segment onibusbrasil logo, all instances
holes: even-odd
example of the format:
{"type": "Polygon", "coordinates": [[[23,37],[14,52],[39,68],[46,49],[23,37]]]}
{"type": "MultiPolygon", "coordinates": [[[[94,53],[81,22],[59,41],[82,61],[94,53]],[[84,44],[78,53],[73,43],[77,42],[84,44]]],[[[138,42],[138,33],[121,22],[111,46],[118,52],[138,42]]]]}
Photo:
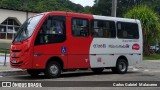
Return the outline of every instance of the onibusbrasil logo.
{"type": "Polygon", "coordinates": [[[2,87],[42,87],[42,84],[37,82],[2,82],[2,87]]]}

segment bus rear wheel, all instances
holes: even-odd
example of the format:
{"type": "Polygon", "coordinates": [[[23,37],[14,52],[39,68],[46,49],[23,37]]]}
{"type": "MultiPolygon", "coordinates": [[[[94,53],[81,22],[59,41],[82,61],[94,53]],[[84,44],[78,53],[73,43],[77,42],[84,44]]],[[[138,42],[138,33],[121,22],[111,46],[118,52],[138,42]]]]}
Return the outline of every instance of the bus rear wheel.
{"type": "Polygon", "coordinates": [[[27,73],[31,75],[32,77],[36,77],[42,72],[40,70],[28,69],[27,68],[27,73]]]}
{"type": "Polygon", "coordinates": [[[91,68],[91,69],[94,73],[98,73],[99,74],[100,72],[101,74],[104,69],[105,68],[91,68]]]}
{"type": "Polygon", "coordinates": [[[125,59],[118,59],[118,61],[115,68],[114,66],[112,69],[113,74],[114,73],[123,74],[127,72],[128,68],[128,64],[125,59]]]}
{"type": "Polygon", "coordinates": [[[61,72],[61,65],[57,62],[49,62],[47,65],[45,72],[44,72],[47,78],[56,78],[60,76],[61,72]]]}

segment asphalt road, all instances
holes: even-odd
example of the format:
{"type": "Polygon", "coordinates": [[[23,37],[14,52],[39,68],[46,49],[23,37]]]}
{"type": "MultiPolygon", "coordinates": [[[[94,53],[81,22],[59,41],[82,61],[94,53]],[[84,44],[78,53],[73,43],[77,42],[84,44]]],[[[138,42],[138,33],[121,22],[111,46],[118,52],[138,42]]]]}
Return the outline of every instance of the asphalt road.
{"type": "MultiPolygon", "coordinates": [[[[30,82],[35,81],[39,82],[50,81],[63,81],[59,83],[62,84],[66,84],[70,83],[71,84],[77,81],[83,81],[79,83],[79,84],[83,85],[87,81],[91,81],[95,83],[94,85],[93,87],[92,85],[89,87],[56,87],[38,88],[23,88],[24,89],[29,90],[34,90],[32,89],[39,90],[45,90],[43,89],[50,90],[86,90],[106,90],[106,89],[111,90],[148,90],[160,90],[160,88],[158,87],[99,87],[103,82],[101,83],[96,83],[94,82],[97,81],[114,81],[112,82],[121,81],[130,81],[128,82],[135,81],[160,81],[160,61],[144,61],[144,62],[138,65],[129,68],[128,73],[124,74],[114,74],[110,71],[112,70],[106,70],[101,74],[95,74],[91,71],[90,70],[84,71],[80,71],[63,73],[59,78],[53,79],[46,79],[44,75],[43,74],[39,76],[34,78],[28,75],[9,76],[4,77],[0,77],[0,81],[21,81],[23,82],[28,81],[30,82]],[[66,83],[62,83],[65,81],[70,81],[66,83]]],[[[7,90],[18,89],[20,90],[21,88],[0,88],[0,90],[4,90],[3,89],[7,90]]],[[[53,83],[54,85],[54,82],[53,83]]],[[[107,82],[104,82],[105,83],[107,82]]]]}

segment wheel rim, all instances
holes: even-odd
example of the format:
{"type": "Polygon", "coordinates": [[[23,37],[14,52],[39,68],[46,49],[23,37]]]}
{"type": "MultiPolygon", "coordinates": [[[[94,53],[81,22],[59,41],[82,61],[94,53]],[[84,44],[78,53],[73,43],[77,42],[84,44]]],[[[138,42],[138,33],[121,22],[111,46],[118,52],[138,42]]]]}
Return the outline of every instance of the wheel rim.
{"type": "Polygon", "coordinates": [[[127,68],[125,62],[121,62],[119,65],[119,67],[120,71],[124,72],[126,69],[127,68]]]}
{"type": "Polygon", "coordinates": [[[54,75],[56,75],[58,72],[58,67],[56,65],[52,65],[50,68],[50,72],[54,75]]]}

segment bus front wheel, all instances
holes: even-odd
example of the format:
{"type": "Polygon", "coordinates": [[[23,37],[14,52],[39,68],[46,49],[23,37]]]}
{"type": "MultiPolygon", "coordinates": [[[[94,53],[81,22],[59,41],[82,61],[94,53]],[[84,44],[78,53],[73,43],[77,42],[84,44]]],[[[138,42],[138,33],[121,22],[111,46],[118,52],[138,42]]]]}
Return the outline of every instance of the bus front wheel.
{"type": "Polygon", "coordinates": [[[116,65],[116,67],[113,67],[112,70],[113,73],[123,74],[127,72],[128,68],[128,64],[125,59],[119,59],[116,65]]]}
{"type": "Polygon", "coordinates": [[[60,76],[61,72],[61,67],[59,63],[57,62],[49,62],[47,65],[45,72],[44,72],[47,78],[56,78],[60,76]]]}

